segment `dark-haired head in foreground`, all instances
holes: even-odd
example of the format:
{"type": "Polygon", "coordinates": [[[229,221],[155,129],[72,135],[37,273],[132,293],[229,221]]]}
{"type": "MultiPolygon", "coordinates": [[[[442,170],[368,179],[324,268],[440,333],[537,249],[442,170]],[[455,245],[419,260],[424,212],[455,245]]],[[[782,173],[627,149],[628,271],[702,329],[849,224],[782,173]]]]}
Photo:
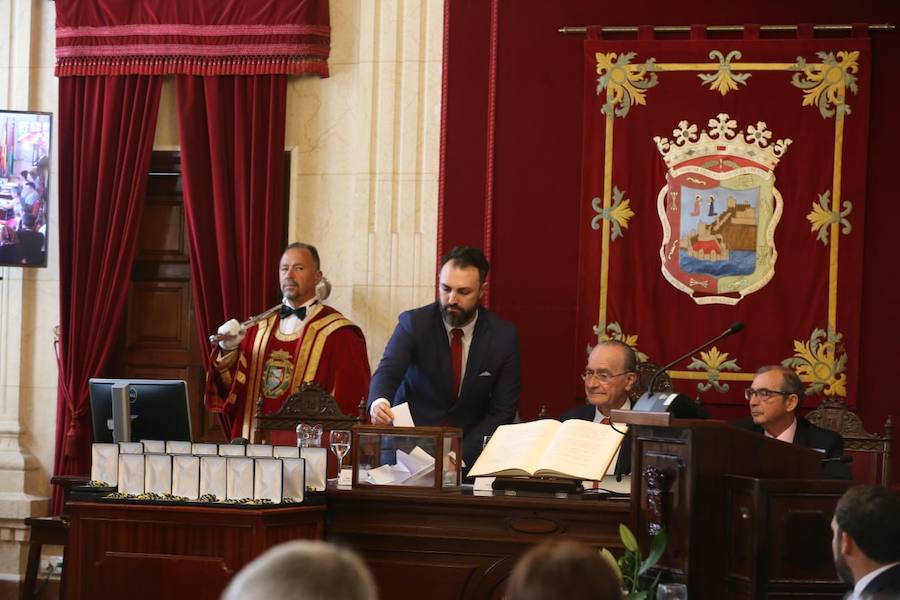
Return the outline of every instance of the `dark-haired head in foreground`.
{"type": "Polygon", "coordinates": [[[865,598],[900,598],[900,496],[885,487],[865,485],[850,488],[839,500],[831,523],[833,534],[832,547],[836,571],[841,579],[860,588],[855,591],[865,598]]]}

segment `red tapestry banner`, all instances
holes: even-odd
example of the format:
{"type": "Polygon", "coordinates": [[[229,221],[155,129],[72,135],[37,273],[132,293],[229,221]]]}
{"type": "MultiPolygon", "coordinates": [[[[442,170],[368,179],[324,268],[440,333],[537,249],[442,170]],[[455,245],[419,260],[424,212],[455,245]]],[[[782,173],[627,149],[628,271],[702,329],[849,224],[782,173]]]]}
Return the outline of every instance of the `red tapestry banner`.
{"type": "Polygon", "coordinates": [[[56,76],[120,75],[133,74],[169,75],[173,74],[211,76],[221,75],[306,74],[328,75],[327,59],[330,51],[329,0],[227,0],[199,3],[175,0],[57,0],[56,5],[56,76]]]}
{"type": "Polygon", "coordinates": [[[741,394],[761,365],[782,364],[795,368],[810,394],[841,397],[856,407],[863,247],[863,227],[871,54],[868,38],[814,39],[780,39],[602,40],[589,38],[584,45],[585,75],[583,173],[580,219],[580,281],[577,313],[578,339],[585,349],[599,339],[618,338],[633,346],[641,359],[663,364],[741,320],[748,328],[741,334],[727,338],[669,371],[677,389],[710,404],[745,403],[741,394]]]}

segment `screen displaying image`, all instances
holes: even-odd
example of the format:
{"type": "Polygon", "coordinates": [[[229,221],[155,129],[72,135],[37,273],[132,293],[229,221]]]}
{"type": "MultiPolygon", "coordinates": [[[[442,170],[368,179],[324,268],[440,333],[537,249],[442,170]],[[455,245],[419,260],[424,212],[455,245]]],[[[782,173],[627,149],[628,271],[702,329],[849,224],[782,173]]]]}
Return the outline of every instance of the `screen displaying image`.
{"type": "Polygon", "coordinates": [[[51,122],[53,116],[49,113],[10,111],[0,110],[0,266],[44,267],[47,263],[47,243],[50,159],[51,122]]]}

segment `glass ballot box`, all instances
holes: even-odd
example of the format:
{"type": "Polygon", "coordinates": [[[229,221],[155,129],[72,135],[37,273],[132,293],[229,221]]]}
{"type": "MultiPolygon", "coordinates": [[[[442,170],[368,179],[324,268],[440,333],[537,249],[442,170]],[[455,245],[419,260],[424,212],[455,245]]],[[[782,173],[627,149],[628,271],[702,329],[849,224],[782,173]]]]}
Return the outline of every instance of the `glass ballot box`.
{"type": "Polygon", "coordinates": [[[353,457],[352,488],[358,489],[391,491],[400,488],[411,491],[458,491],[461,484],[462,430],[458,428],[442,427],[401,427],[366,425],[359,425],[352,428],[351,452],[353,457]]]}

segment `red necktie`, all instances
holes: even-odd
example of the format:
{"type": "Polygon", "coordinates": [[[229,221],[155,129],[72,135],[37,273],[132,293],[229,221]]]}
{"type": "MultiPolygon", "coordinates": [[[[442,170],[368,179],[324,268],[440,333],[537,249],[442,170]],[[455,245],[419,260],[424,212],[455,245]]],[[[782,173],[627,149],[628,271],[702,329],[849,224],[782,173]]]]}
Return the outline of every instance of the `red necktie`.
{"type": "Polygon", "coordinates": [[[605,417],[601,420],[601,424],[610,424],[610,419],[609,417],[605,417]]]}
{"type": "Polygon", "coordinates": [[[460,387],[460,383],[462,374],[462,344],[463,330],[460,328],[453,328],[451,331],[451,341],[450,345],[453,374],[453,380],[452,399],[457,399],[460,387]]]}

